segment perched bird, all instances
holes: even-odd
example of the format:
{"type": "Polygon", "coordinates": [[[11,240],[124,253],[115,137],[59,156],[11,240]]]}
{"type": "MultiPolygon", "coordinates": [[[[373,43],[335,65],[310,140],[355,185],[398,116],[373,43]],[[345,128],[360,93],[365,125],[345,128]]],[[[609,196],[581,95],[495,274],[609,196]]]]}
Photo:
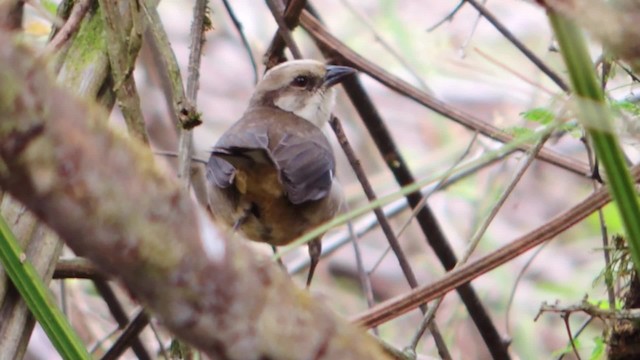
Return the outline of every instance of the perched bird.
{"type": "MultiPolygon", "coordinates": [[[[270,244],[275,247],[287,244],[314,227],[334,217],[339,210],[343,201],[342,190],[335,177],[335,157],[329,142],[321,128],[329,119],[335,96],[333,87],[356,70],[348,67],[326,65],[313,60],[296,60],[279,64],[268,71],[257,85],[248,107],[242,117],[223,134],[213,149],[207,165],[208,192],[209,204],[214,217],[251,240],[270,244]]],[[[308,287],[321,254],[321,236],[308,243],[311,262],[307,282],[308,287]]]]}

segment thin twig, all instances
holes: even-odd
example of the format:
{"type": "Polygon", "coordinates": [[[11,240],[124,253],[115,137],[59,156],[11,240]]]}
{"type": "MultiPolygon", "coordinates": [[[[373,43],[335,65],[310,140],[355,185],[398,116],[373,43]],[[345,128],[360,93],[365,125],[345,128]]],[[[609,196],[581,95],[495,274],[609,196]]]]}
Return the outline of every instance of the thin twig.
{"type": "MultiPolygon", "coordinates": [[[[365,124],[376,145],[376,147],[400,186],[406,186],[415,182],[416,180],[400,153],[385,123],[357,77],[350,77],[343,82],[343,86],[360,117],[365,124]]],[[[464,284],[457,289],[470,315],[493,356],[499,359],[509,359],[510,357],[494,324],[479,298],[470,284],[464,284]]],[[[449,242],[443,232],[435,215],[426,203],[418,213],[416,219],[427,241],[444,267],[447,271],[455,266],[457,259],[449,242]]],[[[418,191],[405,196],[413,209],[419,204],[422,197],[418,191]]]]}
{"type": "MultiPolygon", "coordinates": [[[[448,273],[438,280],[431,284],[421,286],[395,298],[390,299],[363,313],[352,318],[352,320],[364,326],[375,326],[414,309],[419,304],[426,303],[486,273],[526,252],[531,249],[549,240],[568,229],[611,201],[611,197],[606,188],[601,188],[576,205],[534,230],[514,240],[497,250],[473,262],[465,265],[448,273]]],[[[640,164],[630,170],[635,181],[640,181],[640,164]]]]}
{"type": "MultiPolygon", "coordinates": [[[[459,50],[460,50],[461,58],[467,57],[466,56],[466,50],[470,43],[476,31],[479,24],[481,17],[480,13],[475,18],[468,36],[460,47],[459,50]]],[[[487,0],[483,0],[483,3],[486,3],[487,0]]]]}
{"type": "MultiPolygon", "coordinates": [[[[362,168],[361,164],[349,142],[338,118],[334,116],[331,117],[330,124],[336,135],[336,137],[343,150],[363,189],[368,200],[371,202],[375,201],[377,197],[367,177],[362,168]]],[[[388,220],[380,208],[375,208],[374,212],[381,228],[390,246],[394,252],[404,276],[411,288],[416,288],[418,284],[417,280],[404,252],[400,246],[400,244],[388,220]]],[[[443,358],[451,358],[448,350],[435,323],[431,323],[431,330],[437,343],[439,352],[443,358]]],[[[419,307],[423,314],[427,312],[428,307],[425,305],[419,307]]]]}
{"type": "MultiPolygon", "coordinates": [[[[607,295],[610,309],[615,309],[615,291],[613,287],[613,277],[610,271],[607,270],[611,268],[611,254],[607,228],[605,218],[602,209],[598,209],[598,221],[600,225],[601,234],[601,238],[603,246],[603,255],[606,269],[604,273],[605,284],[607,291],[607,295]]],[[[597,164],[595,156],[589,140],[587,137],[582,137],[582,141],[585,147],[589,164],[595,174],[597,164]]],[[[598,190],[602,185],[595,178],[592,182],[592,186],[594,191],[598,190]]]]}
{"type": "Polygon", "coordinates": [[[82,20],[87,12],[90,8],[94,0],[78,0],[74,5],[67,20],[54,37],[47,45],[44,50],[44,54],[50,54],[59,50],[74,34],[79,28],[82,20]]]}
{"type": "MultiPolygon", "coordinates": [[[[107,281],[103,278],[93,280],[94,285],[105,302],[111,314],[118,324],[121,329],[125,328],[129,322],[129,319],[122,305],[118,299],[115,293],[107,281]]],[[[123,350],[124,352],[129,346],[140,360],[152,359],[137,335],[135,335],[127,341],[127,345],[123,350]]],[[[111,351],[110,349],[107,353],[111,351]]]]}
{"type": "MultiPolygon", "coordinates": [[[[368,275],[365,270],[363,262],[362,255],[358,241],[359,239],[355,231],[354,226],[352,221],[347,222],[347,228],[350,236],[353,247],[359,279],[368,307],[371,308],[375,303],[370,277],[368,275]]],[[[379,336],[377,327],[372,328],[374,335],[379,336]]],[[[348,211],[349,210],[347,205],[345,205],[345,210],[348,211]]]]}
{"type": "Polygon", "coordinates": [[[160,17],[155,7],[151,8],[142,5],[147,17],[149,26],[148,29],[154,38],[161,63],[170,84],[172,101],[171,104],[175,117],[180,122],[176,125],[180,128],[190,129],[199,125],[202,123],[198,113],[193,109],[189,108],[182,80],[181,72],[176,58],[169,41],[168,36],[164,28],[160,17]]]}
{"type": "Polygon", "coordinates": [[[143,309],[140,309],[131,322],[129,323],[113,345],[101,359],[102,360],[114,360],[119,358],[132,344],[132,342],[136,341],[139,335],[149,323],[149,317],[143,309]]]}
{"type": "MultiPolygon", "coordinates": [[[[535,158],[537,153],[544,145],[549,138],[555,126],[549,126],[544,134],[540,139],[524,161],[522,161],[520,165],[509,182],[507,186],[470,240],[463,255],[459,260],[454,268],[458,268],[466,263],[477,247],[477,246],[491,223],[513,191],[535,158]]],[[[414,350],[426,327],[433,320],[438,309],[444,299],[444,295],[438,298],[432,306],[428,314],[424,316],[418,331],[412,342],[414,350]]]]}
{"type": "Polygon", "coordinates": [[[251,48],[247,39],[244,33],[242,24],[235,15],[234,11],[227,0],[222,0],[224,6],[235,28],[239,34],[242,42],[253,68],[254,74],[254,84],[258,82],[259,76],[257,64],[254,58],[251,48]]]}
{"type": "Polygon", "coordinates": [[[143,20],[136,2],[130,2],[130,13],[132,25],[131,31],[127,34],[123,24],[123,18],[119,10],[118,3],[107,0],[99,0],[105,27],[105,31],[107,39],[107,47],[114,83],[113,88],[117,96],[119,105],[126,123],[129,133],[134,137],[146,144],[149,142],[140,105],[140,100],[133,75],[133,67],[142,43],[143,20]]]}
{"type": "Polygon", "coordinates": [[[521,80],[527,83],[533,87],[537,88],[543,91],[548,95],[552,97],[556,95],[553,92],[545,87],[541,84],[539,84],[532,80],[528,78],[523,74],[514,69],[503,62],[490,55],[478,48],[473,48],[480,56],[509,73],[521,80]]]}
{"type": "MultiPolygon", "coordinates": [[[[274,34],[270,45],[263,58],[263,62],[268,69],[285,60],[284,55],[284,51],[286,44],[279,31],[274,34]]],[[[287,29],[292,30],[298,25],[299,17],[306,4],[306,0],[290,0],[288,3],[284,11],[284,19],[287,29]]]]}
{"type": "Polygon", "coordinates": [[[471,5],[491,24],[535,65],[545,74],[561,89],[566,93],[570,92],[569,86],[565,83],[563,79],[550,68],[538,57],[519,40],[485,7],[475,0],[464,0],[471,5]]]}
{"type": "MultiPolygon", "coordinates": [[[[573,338],[577,339],[587,327],[594,319],[594,317],[589,317],[583,322],[573,336],[573,338]]],[[[558,356],[558,360],[562,360],[568,352],[564,352],[558,356]]]]}
{"type": "MultiPolygon", "coordinates": [[[[328,52],[327,57],[338,59],[341,64],[353,67],[367,74],[392,90],[398,92],[436,112],[472,130],[477,131],[486,136],[497,141],[505,143],[511,142],[514,138],[513,136],[487,122],[453,108],[420,90],[403,80],[389,73],[382,68],[361,56],[336,38],[322,25],[307,12],[303,11],[301,15],[301,24],[324,50],[328,52]]],[[[544,148],[539,152],[539,159],[557,166],[583,177],[591,176],[587,164],[560,154],[554,151],[544,148]]],[[[522,145],[521,150],[529,150],[532,145],[522,145]]]]}
{"type": "Polygon", "coordinates": [[[578,360],[582,360],[576,346],[575,341],[572,334],[570,325],[569,321],[570,313],[564,313],[562,316],[570,343],[572,347],[573,351],[575,355],[578,360]]]}
{"type": "MultiPolygon", "coordinates": [[[[186,90],[187,108],[189,113],[197,113],[197,94],[199,86],[200,66],[203,46],[204,42],[205,24],[204,24],[207,8],[208,0],[197,0],[194,6],[191,30],[190,53],[188,67],[188,76],[186,90]]],[[[179,157],[178,176],[181,180],[184,188],[187,192],[191,185],[191,159],[193,151],[193,134],[191,128],[187,129],[183,127],[180,131],[178,150],[179,157]]]]}
{"type": "MultiPolygon", "coordinates": [[[[469,168],[462,163],[461,168],[467,169],[460,172],[456,172],[446,181],[440,185],[438,183],[425,187],[422,192],[424,197],[438,189],[442,190],[448,187],[486,167],[490,166],[512,154],[514,151],[501,153],[499,157],[491,159],[469,168]]],[[[341,231],[324,239],[324,243],[322,256],[328,256],[351,240],[348,231],[341,231]]],[[[354,224],[356,235],[360,238],[377,227],[378,223],[374,214],[370,214],[354,224]]],[[[391,218],[397,215],[403,211],[409,206],[405,199],[400,199],[388,205],[383,208],[384,213],[387,218],[391,218]]],[[[309,261],[308,256],[296,261],[289,265],[289,273],[295,274],[305,269],[308,265],[309,261]]]]}
{"type": "Polygon", "coordinates": [[[285,21],[284,16],[284,8],[279,0],[265,0],[275,20],[278,25],[278,31],[280,35],[291,52],[293,57],[296,59],[302,59],[303,57],[301,52],[299,48],[295,42],[292,36],[291,31],[285,21]]]}
{"type": "Polygon", "coordinates": [[[510,324],[510,316],[512,307],[515,297],[518,286],[524,275],[530,266],[540,253],[545,249],[549,242],[545,242],[539,247],[535,251],[531,256],[525,263],[520,271],[519,271],[511,291],[509,298],[507,302],[505,316],[505,331],[507,336],[511,337],[510,324]]]}
{"type": "Polygon", "coordinates": [[[427,27],[427,32],[431,32],[442,25],[443,24],[448,21],[451,21],[456,14],[460,11],[465,2],[464,0],[461,0],[448,15],[433,25],[428,28],[427,27]]]}

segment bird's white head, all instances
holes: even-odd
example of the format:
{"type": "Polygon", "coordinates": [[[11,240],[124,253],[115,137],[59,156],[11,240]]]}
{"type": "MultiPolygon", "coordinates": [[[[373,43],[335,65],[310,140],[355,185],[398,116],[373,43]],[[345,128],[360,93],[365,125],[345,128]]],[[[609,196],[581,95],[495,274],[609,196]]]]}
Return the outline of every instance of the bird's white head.
{"type": "Polygon", "coordinates": [[[251,106],[274,106],[282,110],[295,114],[319,127],[323,126],[329,119],[335,100],[335,93],[332,87],[342,81],[347,76],[356,72],[351,67],[327,65],[314,60],[294,60],[277,65],[268,71],[257,85],[251,101],[251,106]]]}

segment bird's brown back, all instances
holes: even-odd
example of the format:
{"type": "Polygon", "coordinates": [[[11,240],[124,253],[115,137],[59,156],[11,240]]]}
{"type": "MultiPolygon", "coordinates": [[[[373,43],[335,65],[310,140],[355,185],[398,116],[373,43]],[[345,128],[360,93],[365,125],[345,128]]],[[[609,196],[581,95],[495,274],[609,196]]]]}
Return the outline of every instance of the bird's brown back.
{"type": "Polygon", "coordinates": [[[240,218],[245,217],[238,228],[249,239],[277,245],[286,244],[310,229],[331,218],[338,212],[342,199],[341,191],[334,181],[335,160],[330,144],[319,128],[298,116],[274,108],[261,107],[250,110],[222,136],[216,145],[207,167],[207,174],[212,184],[211,205],[214,215],[229,226],[233,226],[240,218]]]}

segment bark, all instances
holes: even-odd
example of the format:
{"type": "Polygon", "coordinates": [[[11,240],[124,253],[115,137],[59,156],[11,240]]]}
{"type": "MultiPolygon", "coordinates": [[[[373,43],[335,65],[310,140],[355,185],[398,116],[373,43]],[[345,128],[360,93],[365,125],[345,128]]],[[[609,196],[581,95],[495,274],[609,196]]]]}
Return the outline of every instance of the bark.
{"type": "Polygon", "coordinates": [[[98,267],[120,279],[137,299],[143,303],[176,335],[217,359],[292,359],[307,358],[346,359],[372,359],[385,358],[377,344],[367,334],[342,320],[326,307],[314,302],[306,291],[296,288],[288,277],[267,258],[257,256],[242,242],[218,231],[205,214],[179,187],[177,181],[156,168],[152,154],[140,144],[110,129],[105,120],[107,114],[96,105],[84,102],[57,85],[46,72],[47,67],[26,48],[4,34],[0,35],[0,187],[14,196],[54,230],[76,253],[92,260],[98,267]]]}

